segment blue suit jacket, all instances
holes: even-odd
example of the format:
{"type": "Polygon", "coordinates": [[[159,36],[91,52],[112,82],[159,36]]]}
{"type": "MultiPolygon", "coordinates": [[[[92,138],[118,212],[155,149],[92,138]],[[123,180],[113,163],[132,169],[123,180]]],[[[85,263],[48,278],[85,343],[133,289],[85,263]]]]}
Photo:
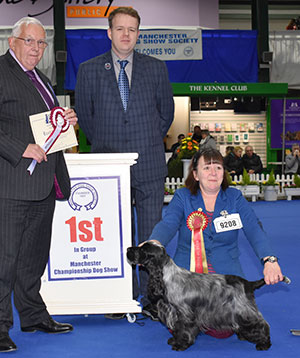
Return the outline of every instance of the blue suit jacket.
{"type": "Polygon", "coordinates": [[[163,140],[173,120],[174,108],[172,88],[169,81],[167,69],[163,61],[134,52],[130,94],[127,111],[124,112],[114,69],[111,51],[81,64],[78,72],[75,96],[75,104],[80,126],[91,143],[91,152],[138,152],[139,156],[137,165],[133,166],[133,179],[139,182],[144,182],[167,175],[164,151],[163,140]]]}
{"type": "MultiPolygon", "coordinates": [[[[174,236],[179,229],[178,246],[175,255],[174,260],[180,267],[190,268],[191,233],[186,224],[186,220],[190,213],[202,208],[205,213],[205,205],[200,190],[198,191],[197,195],[192,195],[187,188],[183,188],[176,191],[174,197],[167,207],[166,213],[161,222],[156,225],[149,239],[155,239],[166,245],[174,236]]],[[[239,213],[243,226],[244,233],[259,259],[261,259],[266,256],[275,254],[270,245],[269,240],[264,231],[261,224],[249,204],[238,189],[228,188],[226,191],[220,190],[216,202],[213,216],[213,220],[220,216],[221,211],[225,210],[230,214],[239,213]]],[[[233,230],[217,234],[213,222],[212,225],[208,225],[203,234],[207,257],[214,269],[217,273],[244,276],[239,259],[238,234],[239,230],[233,230]]]]}

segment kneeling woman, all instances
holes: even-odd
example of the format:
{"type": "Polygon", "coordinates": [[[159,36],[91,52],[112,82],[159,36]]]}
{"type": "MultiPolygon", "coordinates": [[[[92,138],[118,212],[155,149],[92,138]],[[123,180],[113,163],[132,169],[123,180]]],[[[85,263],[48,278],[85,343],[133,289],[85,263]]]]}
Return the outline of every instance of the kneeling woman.
{"type": "Polygon", "coordinates": [[[189,174],[185,182],[185,187],[177,190],[167,208],[164,217],[154,228],[149,240],[156,240],[165,246],[174,238],[175,234],[179,231],[178,244],[174,258],[175,264],[190,270],[202,273],[213,273],[237,275],[243,277],[244,275],[239,258],[238,236],[239,230],[243,230],[258,259],[264,263],[263,273],[266,284],[274,284],[284,279],[269,240],[254,212],[247,201],[242,195],[240,191],[234,188],[229,188],[224,169],[222,155],[216,149],[208,149],[196,153],[191,162],[189,174]]]}

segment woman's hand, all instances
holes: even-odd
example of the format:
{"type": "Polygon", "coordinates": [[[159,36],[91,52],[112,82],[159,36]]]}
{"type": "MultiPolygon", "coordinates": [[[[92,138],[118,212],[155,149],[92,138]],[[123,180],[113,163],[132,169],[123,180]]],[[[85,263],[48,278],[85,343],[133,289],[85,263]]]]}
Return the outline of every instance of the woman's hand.
{"type": "Polygon", "coordinates": [[[264,266],[263,275],[264,273],[264,279],[267,285],[274,284],[278,283],[278,282],[283,280],[283,277],[280,266],[279,266],[278,262],[270,263],[272,262],[266,262],[264,266]]]}

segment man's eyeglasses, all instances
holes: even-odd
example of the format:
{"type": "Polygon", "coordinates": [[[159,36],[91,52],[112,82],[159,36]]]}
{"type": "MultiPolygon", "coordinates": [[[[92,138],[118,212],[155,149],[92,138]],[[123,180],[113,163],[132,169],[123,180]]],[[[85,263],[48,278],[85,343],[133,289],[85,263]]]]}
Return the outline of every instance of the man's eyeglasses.
{"type": "Polygon", "coordinates": [[[35,43],[37,43],[38,48],[45,49],[48,45],[48,43],[47,42],[43,40],[39,40],[37,41],[33,39],[29,38],[25,38],[17,37],[15,35],[15,39],[16,38],[24,41],[25,45],[31,47],[35,47],[35,43]]]}

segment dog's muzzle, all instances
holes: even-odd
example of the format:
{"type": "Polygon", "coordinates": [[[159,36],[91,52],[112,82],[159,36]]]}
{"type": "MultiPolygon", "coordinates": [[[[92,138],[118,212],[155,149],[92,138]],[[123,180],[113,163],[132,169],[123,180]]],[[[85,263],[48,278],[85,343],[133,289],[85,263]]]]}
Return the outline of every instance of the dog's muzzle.
{"type": "Polygon", "coordinates": [[[127,250],[127,258],[130,264],[133,265],[139,264],[139,248],[137,247],[129,247],[127,250]]]}

